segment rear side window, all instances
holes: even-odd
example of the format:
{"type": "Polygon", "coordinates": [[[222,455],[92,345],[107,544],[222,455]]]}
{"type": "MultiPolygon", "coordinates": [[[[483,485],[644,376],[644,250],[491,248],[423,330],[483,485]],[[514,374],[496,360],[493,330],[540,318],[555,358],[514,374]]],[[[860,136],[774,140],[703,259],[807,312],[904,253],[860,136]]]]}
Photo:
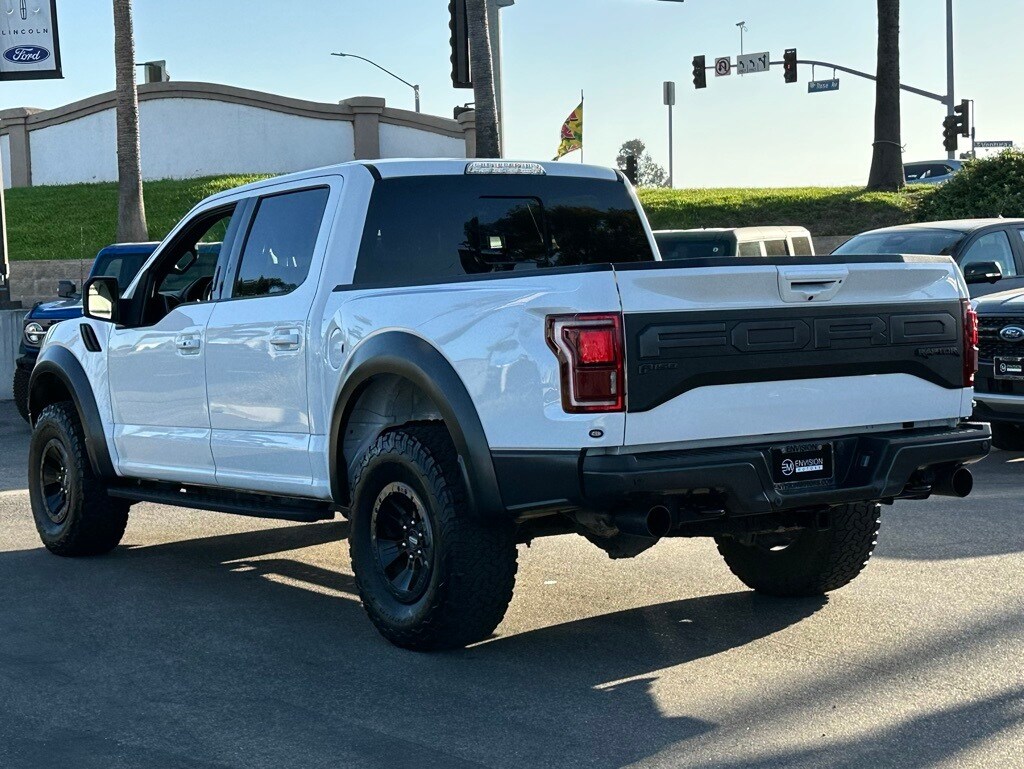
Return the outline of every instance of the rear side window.
{"type": "Polygon", "coordinates": [[[246,298],[288,293],[302,284],[308,274],[329,194],[329,188],[323,187],[265,197],[260,200],[241,255],[240,265],[232,296],[246,298]]]}
{"type": "Polygon", "coordinates": [[[788,256],[788,249],[786,240],[765,240],[765,251],[767,256],[771,257],[788,256]]]}
{"type": "Polygon", "coordinates": [[[681,260],[733,256],[729,241],[712,239],[705,240],[674,237],[670,235],[666,236],[660,236],[656,234],[656,240],[663,259],[668,260],[681,260]]]}
{"type": "Polygon", "coordinates": [[[792,240],[794,255],[798,255],[802,256],[807,255],[812,255],[811,242],[809,238],[803,237],[794,237],[792,240]]]}
{"type": "Polygon", "coordinates": [[[739,257],[758,257],[762,256],[760,241],[749,241],[739,243],[737,252],[739,257]]]}
{"type": "Polygon", "coordinates": [[[655,259],[639,214],[624,184],[614,181],[560,177],[468,176],[406,177],[379,181],[375,184],[357,262],[355,283],[394,285],[437,282],[456,277],[593,264],[650,261],[655,259]]]}

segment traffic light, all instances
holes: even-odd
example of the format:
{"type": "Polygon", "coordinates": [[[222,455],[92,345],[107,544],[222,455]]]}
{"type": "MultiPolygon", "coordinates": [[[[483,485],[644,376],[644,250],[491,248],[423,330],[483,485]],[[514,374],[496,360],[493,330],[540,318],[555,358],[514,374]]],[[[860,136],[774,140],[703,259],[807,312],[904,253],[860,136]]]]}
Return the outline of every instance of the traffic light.
{"type": "Polygon", "coordinates": [[[784,79],[785,83],[796,83],[798,79],[797,60],[797,51],[795,48],[785,49],[784,58],[784,79]]]}
{"type": "Polygon", "coordinates": [[[955,114],[946,116],[943,122],[943,126],[944,148],[949,152],[955,152],[958,147],[958,136],[960,132],[959,125],[959,120],[955,114]]]}
{"type": "Polygon", "coordinates": [[[451,39],[451,48],[452,80],[454,88],[473,88],[470,66],[470,58],[468,24],[466,8],[466,0],[450,0],[449,4],[451,39]]]}
{"type": "Polygon", "coordinates": [[[971,135],[970,106],[970,100],[963,100],[958,106],[954,108],[954,114],[957,119],[957,124],[961,136],[968,137],[971,135]]]}
{"type": "Polygon", "coordinates": [[[696,89],[702,89],[707,87],[706,74],[705,67],[707,58],[703,55],[693,57],[693,82],[696,89]]]}

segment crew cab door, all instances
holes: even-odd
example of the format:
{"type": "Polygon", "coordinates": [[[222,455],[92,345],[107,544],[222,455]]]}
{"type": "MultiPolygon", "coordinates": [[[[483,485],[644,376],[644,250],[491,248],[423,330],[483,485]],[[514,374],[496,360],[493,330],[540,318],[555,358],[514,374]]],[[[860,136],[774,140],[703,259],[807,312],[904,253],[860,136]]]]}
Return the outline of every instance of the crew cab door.
{"type": "Polygon", "coordinates": [[[254,200],[254,211],[237,258],[229,267],[225,287],[226,299],[215,306],[207,326],[206,384],[212,432],[212,452],[218,484],[232,488],[299,495],[308,492],[313,479],[309,453],[311,437],[307,366],[311,364],[308,347],[308,320],[315,295],[332,218],[325,216],[333,187],[340,193],[340,179],[312,180],[275,189],[254,200]]]}
{"type": "Polygon", "coordinates": [[[108,344],[108,376],[119,470],[127,476],[208,484],[216,481],[210,443],[210,423],[206,395],[205,332],[215,301],[214,272],[225,263],[239,225],[234,203],[200,213],[184,224],[138,278],[125,302],[128,308],[125,326],[111,329],[108,344]]]}

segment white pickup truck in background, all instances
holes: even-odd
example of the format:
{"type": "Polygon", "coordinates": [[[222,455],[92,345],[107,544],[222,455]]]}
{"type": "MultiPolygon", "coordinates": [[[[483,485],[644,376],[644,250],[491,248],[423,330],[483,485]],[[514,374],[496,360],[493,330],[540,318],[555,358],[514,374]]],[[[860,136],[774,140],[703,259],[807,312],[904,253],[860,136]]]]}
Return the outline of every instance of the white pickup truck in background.
{"type": "Polygon", "coordinates": [[[970,423],[977,329],[961,275],[949,257],[710,258],[684,266],[662,261],[629,183],[617,171],[577,165],[453,160],[352,163],[255,183],[205,199],[168,236],[122,296],[113,279],[95,278],[85,287],[85,319],[52,326],[33,372],[29,394],[33,430],[29,482],[36,525],[47,548],[63,556],[107,552],[119,544],[132,502],[148,501],[311,522],[343,514],[351,519],[350,550],[359,592],[371,620],[390,641],[415,650],[456,647],[482,640],[498,625],[513,594],[518,544],[546,535],[580,533],[614,557],[635,556],[664,537],[713,536],[729,566],[748,586],[775,595],[815,595],[843,586],[861,571],[874,547],[882,503],[937,494],[964,496],[971,488],[968,464],[989,452],[989,428],[970,423]],[[187,280],[203,243],[220,243],[216,275],[187,280]]]}

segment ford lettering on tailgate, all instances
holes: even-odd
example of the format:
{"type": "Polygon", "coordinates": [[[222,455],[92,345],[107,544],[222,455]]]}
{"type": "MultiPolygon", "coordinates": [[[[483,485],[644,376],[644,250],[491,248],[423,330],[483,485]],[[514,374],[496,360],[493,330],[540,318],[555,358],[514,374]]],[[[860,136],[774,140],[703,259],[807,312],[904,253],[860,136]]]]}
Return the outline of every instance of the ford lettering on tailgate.
{"type": "Polygon", "coordinates": [[[950,303],[916,305],[914,311],[872,312],[863,307],[782,308],[741,311],[627,314],[626,334],[630,348],[629,408],[633,411],[646,410],[695,387],[731,383],[887,373],[910,373],[949,388],[961,386],[959,305],[950,303]]]}

